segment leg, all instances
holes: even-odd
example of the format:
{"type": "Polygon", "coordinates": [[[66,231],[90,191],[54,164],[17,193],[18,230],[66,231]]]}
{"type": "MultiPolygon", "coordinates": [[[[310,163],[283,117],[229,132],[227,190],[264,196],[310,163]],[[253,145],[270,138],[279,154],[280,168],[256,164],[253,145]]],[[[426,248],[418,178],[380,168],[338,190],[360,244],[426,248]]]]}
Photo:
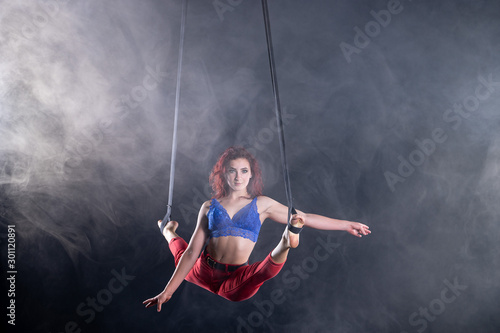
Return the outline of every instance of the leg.
{"type": "Polygon", "coordinates": [[[277,263],[273,261],[270,254],[263,261],[254,263],[251,265],[245,266],[238,269],[232,273],[227,278],[220,286],[216,293],[220,296],[234,302],[242,301],[250,298],[256,294],[265,281],[270,280],[278,274],[284,265],[284,263],[277,263]]]}
{"type": "MultiPolygon", "coordinates": [[[[169,249],[174,257],[174,261],[176,268],[189,243],[175,233],[178,226],[177,221],[171,221],[166,224],[163,233],[164,237],[168,241],[169,249]]],[[[202,265],[200,257],[198,259],[191,270],[186,277],[185,280],[213,292],[210,287],[210,283],[212,275],[211,269],[206,265],[202,265]]],[[[160,228],[161,221],[157,221],[160,228]]]]}
{"type": "MultiPolygon", "coordinates": [[[[175,232],[178,226],[178,222],[174,221],[169,221],[166,225],[163,231],[163,235],[169,244],[173,238],[175,238],[179,237],[175,232]]],[[[158,227],[160,227],[162,221],[160,219],[158,222],[158,227]]]]}
{"type": "MultiPolygon", "coordinates": [[[[166,225],[163,231],[163,235],[167,241],[171,252],[174,257],[175,267],[177,265],[182,255],[185,251],[188,245],[180,236],[176,234],[176,230],[179,224],[175,221],[169,221],[166,225]]],[[[160,219],[158,222],[158,228],[162,224],[160,219]]]]}
{"type": "MultiPolygon", "coordinates": [[[[290,248],[296,248],[299,244],[299,234],[296,234],[289,231],[287,226],[279,243],[271,253],[271,257],[273,261],[280,264],[285,262],[290,248]]],[[[291,220],[291,225],[295,227],[302,228],[304,224],[302,219],[299,218],[291,220]]]]}
{"type": "MultiPolygon", "coordinates": [[[[170,221],[164,226],[163,235],[168,242],[170,251],[174,257],[174,262],[176,267],[189,244],[175,232],[178,226],[177,221],[170,221]]],[[[202,257],[198,259],[191,270],[186,277],[185,280],[201,287],[213,293],[215,292],[211,288],[212,269],[206,265],[202,265],[202,261],[206,259],[202,254],[202,257]]],[[[158,220],[158,227],[160,227],[162,221],[158,220]]]]}

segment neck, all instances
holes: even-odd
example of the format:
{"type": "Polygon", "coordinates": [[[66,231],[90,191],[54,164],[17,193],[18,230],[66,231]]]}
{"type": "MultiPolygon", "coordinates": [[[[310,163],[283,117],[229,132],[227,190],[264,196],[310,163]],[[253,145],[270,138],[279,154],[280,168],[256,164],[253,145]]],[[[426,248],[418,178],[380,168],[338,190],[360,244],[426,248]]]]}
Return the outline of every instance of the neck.
{"type": "Polygon", "coordinates": [[[250,198],[250,196],[247,190],[245,189],[246,190],[238,191],[231,191],[227,196],[228,199],[233,200],[237,200],[241,198],[250,198]]]}

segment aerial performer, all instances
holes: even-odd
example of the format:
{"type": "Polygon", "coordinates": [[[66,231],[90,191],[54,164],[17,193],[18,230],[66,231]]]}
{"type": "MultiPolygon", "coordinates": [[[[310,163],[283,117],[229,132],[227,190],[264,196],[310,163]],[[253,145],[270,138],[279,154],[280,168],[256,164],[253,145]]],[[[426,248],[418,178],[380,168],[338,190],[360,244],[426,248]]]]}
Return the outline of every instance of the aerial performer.
{"type": "Polygon", "coordinates": [[[159,220],[158,225],[174,257],[176,269],[161,293],[144,301],[146,308],[157,305],[157,311],[161,311],[162,304],[168,301],[184,280],[199,286],[230,301],[243,301],[255,295],[264,282],[276,276],[285,264],[290,249],[299,246],[299,232],[305,227],[323,230],[338,230],[345,231],[360,238],[371,233],[368,226],[361,223],[335,219],[319,215],[295,211],[290,215],[288,207],[262,194],[263,187],[261,171],[255,157],[242,147],[230,147],[223,152],[211,172],[209,180],[213,190],[213,198],[203,203],[200,209],[195,229],[190,240],[189,244],[176,233],[179,223],[173,220],[163,225],[159,220]],[[256,243],[262,223],[267,219],[287,225],[277,245],[264,260],[248,264],[248,260],[256,243]]]}
{"type": "Polygon", "coordinates": [[[187,7],[187,0],[183,0],[183,4],[177,78],[176,103],[175,108],[168,209],[164,219],[157,222],[160,230],[165,238],[174,257],[176,269],[162,292],[155,296],[144,301],[146,308],[157,305],[157,311],[161,311],[162,304],[168,301],[184,280],[199,286],[230,301],[243,301],[255,295],[264,282],[276,276],[285,264],[290,249],[299,246],[299,234],[304,226],[322,230],[344,230],[355,236],[360,237],[371,233],[368,226],[361,223],[335,219],[315,214],[308,214],[294,209],[287,164],[283,125],[273,51],[267,0],[262,0],[266,37],[280,143],[281,159],[288,207],[262,194],[263,187],[261,171],[255,157],[242,147],[230,147],[221,154],[210,175],[209,180],[213,190],[212,199],[203,203],[199,212],[196,226],[189,244],[176,233],[179,223],[170,219],[175,168],[175,161],[177,141],[177,130],[184,35],[187,7]],[[248,260],[254,248],[263,222],[268,219],[287,225],[277,245],[264,260],[248,265],[248,260]]]}

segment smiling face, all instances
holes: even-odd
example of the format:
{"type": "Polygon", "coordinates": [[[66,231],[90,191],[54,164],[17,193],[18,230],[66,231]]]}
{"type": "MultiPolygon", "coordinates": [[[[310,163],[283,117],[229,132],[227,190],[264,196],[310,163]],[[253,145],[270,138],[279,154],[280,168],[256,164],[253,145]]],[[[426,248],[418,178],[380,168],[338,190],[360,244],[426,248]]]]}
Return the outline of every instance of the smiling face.
{"type": "Polygon", "coordinates": [[[232,191],[246,191],[247,187],[252,176],[251,171],[250,164],[247,159],[243,158],[238,158],[230,161],[225,175],[227,183],[229,187],[232,191]]]}

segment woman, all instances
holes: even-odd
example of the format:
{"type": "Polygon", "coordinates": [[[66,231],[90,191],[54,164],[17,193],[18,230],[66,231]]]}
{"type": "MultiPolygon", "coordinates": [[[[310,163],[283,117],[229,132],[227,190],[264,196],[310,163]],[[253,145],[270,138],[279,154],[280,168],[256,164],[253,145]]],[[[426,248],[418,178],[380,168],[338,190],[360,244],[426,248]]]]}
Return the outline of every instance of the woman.
{"type": "Polygon", "coordinates": [[[318,215],[299,212],[293,215],[289,224],[287,220],[289,208],[262,194],[262,182],[261,171],[255,158],[243,148],[229,147],[221,156],[212,171],[209,179],[214,191],[214,197],[202,205],[195,230],[188,245],[176,232],[178,225],[177,221],[170,221],[162,231],[174,256],[176,268],[169,282],[160,294],[143,302],[148,308],[157,304],[157,311],[161,311],[161,305],[168,301],[184,279],[231,301],[241,301],[252,297],[264,282],[276,276],[284,265],[290,248],[296,248],[299,243],[299,232],[303,226],[324,230],[344,230],[355,236],[361,237],[371,233],[368,226],[360,223],[333,219],[318,215]],[[261,225],[268,218],[282,224],[288,224],[277,246],[273,250],[263,261],[248,265],[247,262],[256,242],[261,225]],[[208,240],[206,247],[199,256],[208,240]]]}

